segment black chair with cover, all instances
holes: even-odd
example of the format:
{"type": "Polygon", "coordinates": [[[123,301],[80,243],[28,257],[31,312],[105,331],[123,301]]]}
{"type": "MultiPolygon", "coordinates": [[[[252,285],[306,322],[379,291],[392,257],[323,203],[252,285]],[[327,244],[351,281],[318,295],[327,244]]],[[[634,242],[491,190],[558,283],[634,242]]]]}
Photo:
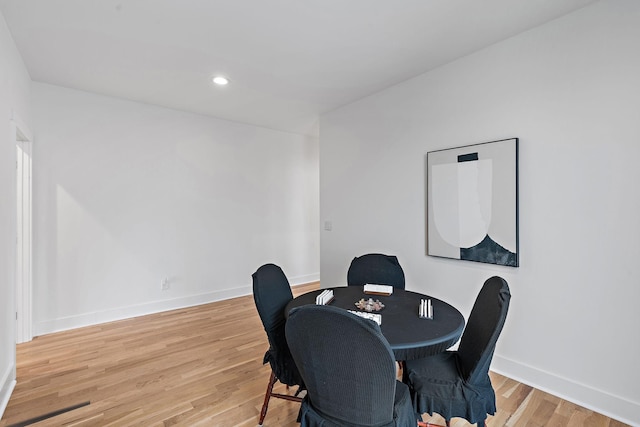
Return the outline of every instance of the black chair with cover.
{"type": "Polygon", "coordinates": [[[304,387],[304,383],[292,357],[285,336],[285,320],[284,311],[286,304],[294,298],[288,281],[281,268],[273,264],[264,264],[252,275],[253,281],[253,293],[255,304],[268,338],[269,347],[264,356],[263,363],[269,363],[271,367],[271,373],[258,424],[262,425],[267,412],[270,397],[274,397],[299,402],[303,400],[297,395],[304,387]],[[298,390],[294,395],[274,393],[273,388],[276,380],[288,386],[298,386],[298,390]]]}
{"type": "Polygon", "coordinates": [[[355,257],[352,261],[348,270],[347,277],[347,285],[357,285],[374,284],[389,285],[401,289],[405,289],[405,278],[403,270],[396,256],[374,253],[355,257]]]}
{"type": "Polygon", "coordinates": [[[405,361],[404,379],[410,387],[414,408],[417,413],[437,413],[444,417],[449,427],[450,418],[459,417],[479,426],[485,426],[487,414],[494,415],[496,410],[495,395],[488,373],[498,337],[502,330],[506,317],[511,296],[507,282],[502,278],[495,276],[486,280],[475,301],[457,351],[449,351],[422,359],[405,361]]]}
{"type": "Polygon", "coordinates": [[[379,326],[373,321],[359,317],[340,308],[317,305],[305,305],[291,310],[286,326],[286,335],[294,358],[307,388],[307,394],[302,402],[299,418],[302,427],[359,427],[364,426],[387,427],[416,427],[416,414],[413,410],[408,387],[396,379],[396,367],[393,353],[379,326]]]}

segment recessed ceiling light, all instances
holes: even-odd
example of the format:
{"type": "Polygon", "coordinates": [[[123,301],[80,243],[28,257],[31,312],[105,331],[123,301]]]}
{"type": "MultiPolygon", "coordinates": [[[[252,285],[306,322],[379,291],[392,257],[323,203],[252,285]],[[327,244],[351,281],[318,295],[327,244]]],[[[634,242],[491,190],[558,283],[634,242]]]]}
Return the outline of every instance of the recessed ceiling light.
{"type": "Polygon", "coordinates": [[[226,78],[222,76],[217,76],[213,78],[213,82],[218,85],[227,85],[229,82],[230,81],[226,78]]]}

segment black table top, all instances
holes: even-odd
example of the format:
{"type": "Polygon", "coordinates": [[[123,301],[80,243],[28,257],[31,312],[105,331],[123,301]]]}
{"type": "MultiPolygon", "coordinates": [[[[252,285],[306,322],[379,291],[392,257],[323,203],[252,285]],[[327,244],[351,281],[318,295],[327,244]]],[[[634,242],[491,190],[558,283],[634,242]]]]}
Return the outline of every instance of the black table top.
{"type": "MultiPolygon", "coordinates": [[[[379,299],[385,306],[378,314],[382,315],[381,331],[389,343],[397,360],[408,360],[421,358],[442,352],[457,342],[461,335],[465,324],[464,318],[458,310],[445,302],[423,294],[399,289],[394,289],[391,296],[368,295],[363,292],[363,286],[334,287],[334,300],[329,304],[344,309],[359,311],[354,304],[362,298],[367,298],[379,299]],[[431,298],[433,307],[433,319],[420,318],[418,314],[420,300],[431,298]]],[[[292,308],[308,304],[315,304],[315,297],[325,289],[321,289],[304,294],[292,300],[285,308],[285,318],[292,308]]]]}

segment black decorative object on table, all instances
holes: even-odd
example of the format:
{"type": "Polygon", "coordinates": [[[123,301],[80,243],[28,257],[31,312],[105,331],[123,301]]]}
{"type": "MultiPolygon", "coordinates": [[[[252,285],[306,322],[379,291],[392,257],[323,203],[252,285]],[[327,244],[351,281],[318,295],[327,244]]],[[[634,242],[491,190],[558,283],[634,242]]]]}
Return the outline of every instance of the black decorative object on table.
{"type": "Polygon", "coordinates": [[[367,312],[377,312],[383,309],[385,305],[381,301],[377,299],[374,302],[373,298],[367,298],[369,299],[362,298],[354,304],[357,309],[363,310],[367,312]]]}

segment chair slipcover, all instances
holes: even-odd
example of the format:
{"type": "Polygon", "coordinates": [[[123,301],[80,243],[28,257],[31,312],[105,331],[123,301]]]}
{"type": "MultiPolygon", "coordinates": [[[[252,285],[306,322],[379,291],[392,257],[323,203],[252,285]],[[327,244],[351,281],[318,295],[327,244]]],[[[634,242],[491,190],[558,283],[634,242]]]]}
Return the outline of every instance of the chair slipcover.
{"type": "Polygon", "coordinates": [[[302,378],[291,355],[285,336],[285,325],[284,308],[293,297],[289,283],[281,268],[273,264],[264,264],[252,275],[253,281],[253,292],[255,304],[267,335],[270,347],[264,355],[263,363],[269,363],[277,379],[284,384],[291,386],[303,386],[302,378]]]}
{"type": "Polygon", "coordinates": [[[401,289],[405,289],[405,278],[403,270],[396,256],[372,253],[360,256],[353,259],[348,270],[347,277],[347,285],[379,284],[392,286],[401,289]]]}
{"type": "Polygon", "coordinates": [[[286,327],[286,335],[294,358],[307,387],[307,394],[302,403],[299,419],[302,427],[324,426],[359,427],[365,426],[386,427],[415,427],[417,418],[412,406],[408,386],[396,380],[396,365],[392,350],[375,322],[354,315],[345,310],[329,306],[306,305],[291,310],[286,327]]]}
{"type": "Polygon", "coordinates": [[[495,415],[495,395],[488,373],[497,340],[505,321],[510,300],[510,292],[507,282],[502,278],[495,276],[486,281],[476,299],[457,351],[449,351],[422,359],[406,361],[405,378],[411,390],[414,407],[417,413],[437,413],[444,417],[447,421],[454,417],[462,417],[472,424],[479,423],[484,424],[487,414],[495,415]]]}

